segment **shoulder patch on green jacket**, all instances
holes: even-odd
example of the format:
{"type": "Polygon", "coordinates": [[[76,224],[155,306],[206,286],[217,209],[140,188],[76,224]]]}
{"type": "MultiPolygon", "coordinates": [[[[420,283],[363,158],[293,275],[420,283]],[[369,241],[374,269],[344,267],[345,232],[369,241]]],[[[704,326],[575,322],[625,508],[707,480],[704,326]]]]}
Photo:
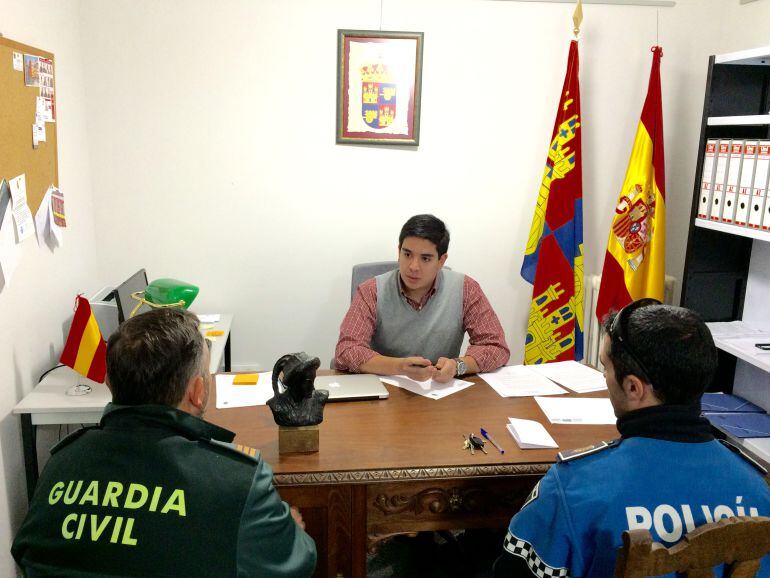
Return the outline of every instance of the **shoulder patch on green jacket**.
{"type": "Polygon", "coordinates": [[[602,441],[596,444],[574,449],[562,451],[557,454],[557,462],[561,463],[570,461],[591,455],[619,445],[622,440],[619,439],[608,441],[602,441]]]}
{"type": "Polygon", "coordinates": [[[98,424],[92,426],[82,427],[68,435],[51,448],[50,453],[52,455],[69,445],[78,439],[86,432],[90,430],[99,428],[98,424]]]}
{"type": "Polygon", "coordinates": [[[726,447],[743,458],[746,461],[760,472],[764,476],[768,476],[768,470],[759,462],[743,451],[743,449],[729,441],[725,439],[718,440],[726,447]]]}
{"type": "Polygon", "coordinates": [[[220,448],[228,450],[234,454],[249,459],[254,462],[260,462],[260,453],[257,449],[239,444],[224,442],[212,439],[206,439],[201,441],[203,441],[220,448]]]}

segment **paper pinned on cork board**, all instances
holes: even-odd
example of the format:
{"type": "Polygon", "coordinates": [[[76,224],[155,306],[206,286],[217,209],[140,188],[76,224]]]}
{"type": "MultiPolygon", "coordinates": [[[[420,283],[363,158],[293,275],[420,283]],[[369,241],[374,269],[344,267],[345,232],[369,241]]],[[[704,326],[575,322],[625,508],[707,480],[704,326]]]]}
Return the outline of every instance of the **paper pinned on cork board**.
{"type": "Polygon", "coordinates": [[[10,286],[13,275],[19,261],[20,256],[20,252],[15,240],[15,236],[12,213],[12,204],[9,184],[4,178],[0,183],[0,289],[5,286],[10,286]]]}

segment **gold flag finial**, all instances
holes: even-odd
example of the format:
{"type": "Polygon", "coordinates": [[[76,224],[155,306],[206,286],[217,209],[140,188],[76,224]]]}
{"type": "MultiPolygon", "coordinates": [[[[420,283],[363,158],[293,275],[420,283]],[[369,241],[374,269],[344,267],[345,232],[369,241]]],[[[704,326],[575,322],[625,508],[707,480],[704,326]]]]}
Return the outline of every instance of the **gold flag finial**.
{"type": "Polygon", "coordinates": [[[582,8],[582,0],[577,0],[576,8],[573,14],[573,19],[574,27],[573,32],[576,38],[578,37],[583,17],[582,8]]]}

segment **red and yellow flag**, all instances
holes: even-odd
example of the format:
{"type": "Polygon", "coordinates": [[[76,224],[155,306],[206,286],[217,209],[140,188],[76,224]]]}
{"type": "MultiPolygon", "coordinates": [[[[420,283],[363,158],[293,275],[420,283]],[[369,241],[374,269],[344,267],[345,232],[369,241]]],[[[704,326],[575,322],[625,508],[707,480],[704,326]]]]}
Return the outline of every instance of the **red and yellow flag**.
{"type": "Polygon", "coordinates": [[[663,302],[665,271],[665,197],[664,148],[660,74],[661,47],[655,45],[652,49],[653,55],[652,67],[647,94],[622,188],[616,206],[608,241],[596,311],[596,315],[600,321],[612,310],[619,310],[631,301],[650,296],[663,302]]]}
{"type": "Polygon", "coordinates": [[[87,299],[78,295],[75,314],[61,358],[60,362],[72,368],[80,374],[96,382],[103,383],[105,378],[106,370],[106,345],[87,299]]]}
{"type": "Polygon", "coordinates": [[[524,359],[526,364],[540,364],[556,361],[579,360],[583,358],[583,238],[582,215],[582,162],[578,43],[574,40],[570,43],[568,63],[549,148],[521,271],[522,277],[533,286],[525,347],[524,359]]]}

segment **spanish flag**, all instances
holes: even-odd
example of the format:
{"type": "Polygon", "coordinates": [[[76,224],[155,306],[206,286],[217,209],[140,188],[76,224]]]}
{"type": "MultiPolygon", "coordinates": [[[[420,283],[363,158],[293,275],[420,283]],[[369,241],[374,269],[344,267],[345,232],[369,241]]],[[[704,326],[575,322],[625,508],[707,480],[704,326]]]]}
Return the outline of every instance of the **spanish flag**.
{"type": "Polygon", "coordinates": [[[567,67],[533,218],[521,270],[521,276],[533,285],[524,355],[525,364],[539,364],[556,361],[579,360],[583,358],[583,266],[581,114],[580,101],[578,41],[574,40],[570,43],[567,67]]]}
{"type": "Polygon", "coordinates": [[[596,311],[597,318],[601,321],[611,310],[619,310],[632,301],[646,297],[656,298],[662,302],[664,297],[665,261],[665,197],[664,150],[660,73],[661,47],[655,45],[652,49],[653,59],[647,94],[622,188],[615,209],[607,246],[596,311]]]}
{"type": "Polygon", "coordinates": [[[69,333],[60,361],[82,375],[96,382],[103,383],[105,379],[106,369],[106,345],[87,299],[78,295],[74,318],[69,333]]]}

